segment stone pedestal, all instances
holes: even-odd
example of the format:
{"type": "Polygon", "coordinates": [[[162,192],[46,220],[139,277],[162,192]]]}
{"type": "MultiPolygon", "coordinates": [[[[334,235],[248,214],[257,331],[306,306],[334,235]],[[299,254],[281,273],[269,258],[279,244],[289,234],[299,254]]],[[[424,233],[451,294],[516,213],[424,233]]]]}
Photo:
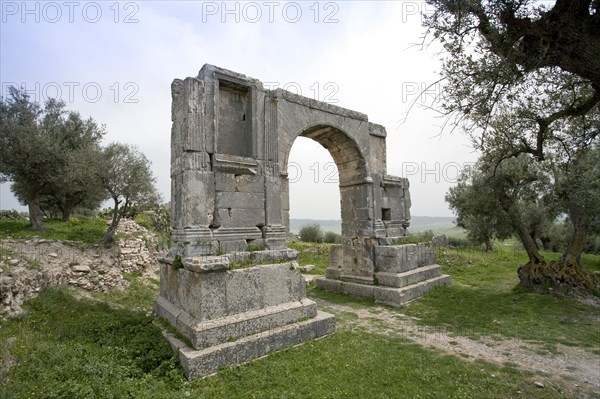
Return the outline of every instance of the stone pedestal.
{"type": "Polygon", "coordinates": [[[432,243],[422,243],[418,244],[392,245],[373,246],[374,256],[374,273],[370,276],[357,276],[352,273],[353,259],[342,245],[333,247],[331,253],[331,262],[326,271],[326,278],[317,280],[318,287],[329,291],[370,298],[390,306],[399,307],[416,298],[425,294],[438,285],[449,285],[451,281],[450,276],[442,274],[441,267],[436,264],[434,247],[432,243]]]}
{"type": "MultiPolygon", "coordinates": [[[[177,350],[188,379],[215,373],[221,366],[242,363],[278,349],[332,333],[335,329],[335,316],[317,311],[316,304],[306,296],[304,279],[295,266],[295,262],[262,265],[229,271],[229,256],[192,257],[169,262],[165,260],[161,266],[161,284],[160,295],[154,303],[155,312],[165,319],[190,341],[191,347],[171,336],[170,341],[177,350]]],[[[258,259],[267,258],[270,251],[251,253],[258,259]]],[[[292,251],[280,251],[290,258],[292,251]]]]}

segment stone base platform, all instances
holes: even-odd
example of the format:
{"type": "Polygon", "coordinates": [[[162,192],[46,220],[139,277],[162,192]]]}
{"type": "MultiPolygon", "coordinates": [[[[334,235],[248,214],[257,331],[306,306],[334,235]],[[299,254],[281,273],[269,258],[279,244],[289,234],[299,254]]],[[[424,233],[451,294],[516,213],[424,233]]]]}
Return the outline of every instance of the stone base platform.
{"type": "Polygon", "coordinates": [[[451,284],[450,276],[446,275],[440,275],[440,276],[403,287],[393,287],[377,285],[369,285],[354,283],[326,278],[316,279],[316,283],[317,287],[328,291],[356,296],[366,297],[387,305],[394,307],[401,307],[410,301],[419,297],[432,290],[435,286],[451,284]]]}
{"type": "Polygon", "coordinates": [[[238,260],[244,253],[216,256],[188,257],[172,263],[164,262],[161,266],[161,278],[160,295],[154,302],[154,312],[167,321],[188,340],[189,347],[170,336],[171,345],[179,352],[180,361],[189,379],[215,373],[222,365],[236,365],[264,355],[269,352],[327,335],[335,331],[335,316],[318,311],[315,302],[307,298],[305,282],[295,262],[268,264],[231,269],[229,257],[235,255],[238,260]]]}
{"type": "Polygon", "coordinates": [[[378,302],[396,307],[400,307],[412,300],[427,293],[436,286],[452,284],[449,276],[442,274],[442,268],[435,261],[435,249],[431,241],[426,243],[395,245],[382,245],[373,247],[373,270],[358,270],[361,274],[357,275],[357,271],[354,266],[356,257],[351,250],[342,246],[332,247],[330,264],[325,273],[326,278],[317,280],[317,287],[334,292],[370,298],[378,302]]]}
{"type": "Polygon", "coordinates": [[[244,363],[272,352],[310,340],[328,335],[335,331],[335,316],[318,310],[316,317],[275,328],[270,330],[243,337],[233,341],[224,343],[199,350],[191,348],[171,334],[165,334],[173,349],[179,353],[180,362],[188,379],[210,375],[218,371],[219,367],[226,365],[235,365],[244,363]]]}

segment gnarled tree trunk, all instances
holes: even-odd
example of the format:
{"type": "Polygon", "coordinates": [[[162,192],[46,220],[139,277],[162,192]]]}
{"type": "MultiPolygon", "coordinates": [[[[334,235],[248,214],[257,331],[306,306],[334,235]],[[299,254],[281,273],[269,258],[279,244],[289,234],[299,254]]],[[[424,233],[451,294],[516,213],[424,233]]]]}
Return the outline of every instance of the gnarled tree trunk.
{"type": "Polygon", "coordinates": [[[588,221],[580,217],[573,218],[574,234],[565,252],[558,261],[554,261],[549,263],[545,262],[538,264],[532,263],[530,257],[530,262],[519,269],[519,276],[522,285],[535,288],[552,288],[564,290],[577,289],[585,289],[590,290],[594,288],[596,284],[594,276],[586,269],[581,262],[581,256],[587,237],[587,233],[589,226],[588,221]]]}
{"type": "Polygon", "coordinates": [[[29,219],[31,223],[31,230],[42,231],[47,230],[43,222],[43,215],[39,203],[37,195],[28,201],[29,219]]]}
{"type": "Polygon", "coordinates": [[[110,225],[100,242],[100,244],[104,245],[108,245],[112,243],[113,237],[118,227],[122,213],[119,209],[119,205],[120,201],[116,198],[113,197],[114,205],[112,215],[112,220],[110,225]]]}
{"type": "Polygon", "coordinates": [[[117,197],[113,197],[114,205],[112,215],[112,220],[110,225],[100,242],[103,245],[108,245],[112,243],[114,234],[116,233],[120,220],[126,213],[131,203],[129,199],[127,198],[124,199],[125,203],[120,209],[118,205],[122,202],[117,197]]]}

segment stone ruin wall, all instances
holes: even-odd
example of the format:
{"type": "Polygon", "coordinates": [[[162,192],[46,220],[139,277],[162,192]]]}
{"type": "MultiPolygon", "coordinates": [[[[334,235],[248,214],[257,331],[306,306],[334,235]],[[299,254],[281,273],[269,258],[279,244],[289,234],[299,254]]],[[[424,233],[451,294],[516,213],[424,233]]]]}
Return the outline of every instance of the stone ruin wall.
{"type": "Polygon", "coordinates": [[[132,220],[122,218],[117,231],[130,237],[116,240],[116,245],[109,248],[94,246],[82,248],[61,241],[41,239],[35,237],[30,239],[6,239],[0,241],[0,317],[20,315],[23,311],[21,306],[26,300],[36,297],[43,289],[53,286],[66,285],[90,291],[106,291],[126,288],[129,284],[123,273],[146,274],[156,278],[158,269],[156,237],[132,220]]]}
{"type": "Polygon", "coordinates": [[[250,245],[261,245],[268,249],[284,249],[289,229],[289,182],[287,176],[287,158],[297,136],[311,137],[329,150],[338,168],[340,181],[342,240],[349,258],[362,258],[353,274],[372,274],[373,246],[388,244],[396,238],[405,235],[410,219],[410,200],[408,179],[387,175],[386,164],[385,127],[368,122],[367,115],[293,94],[281,89],[267,91],[259,80],[206,64],[195,78],[177,79],[172,83],[172,143],[171,154],[173,247],[169,257],[182,256],[210,255],[247,250],[250,245]]]}

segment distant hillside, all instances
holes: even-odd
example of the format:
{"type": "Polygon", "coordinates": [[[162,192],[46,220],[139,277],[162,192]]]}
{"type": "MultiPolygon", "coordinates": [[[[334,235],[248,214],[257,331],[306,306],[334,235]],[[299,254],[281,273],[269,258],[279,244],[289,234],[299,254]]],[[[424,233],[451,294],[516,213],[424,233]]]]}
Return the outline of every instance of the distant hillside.
{"type": "MultiPolygon", "coordinates": [[[[440,217],[418,216],[412,216],[409,231],[413,233],[421,232],[427,230],[431,230],[435,233],[444,234],[455,236],[464,236],[464,230],[456,227],[454,223],[455,217],[440,217]]],[[[293,233],[298,233],[303,226],[313,224],[319,224],[324,231],[332,231],[337,233],[341,233],[341,220],[325,220],[303,219],[290,219],[290,231],[293,233]]]]}
{"type": "Polygon", "coordinates": [[[410,223],[409,231],[412,233],[422,232],[427,230],[431,230],[435,233],[440,234],[444,234],[452,236],[457,236],[464,237],[465,233],[463,229],[456,227],[454,223],[455,217],[440,217],[418,216],[412,216],[410,223]]]}

